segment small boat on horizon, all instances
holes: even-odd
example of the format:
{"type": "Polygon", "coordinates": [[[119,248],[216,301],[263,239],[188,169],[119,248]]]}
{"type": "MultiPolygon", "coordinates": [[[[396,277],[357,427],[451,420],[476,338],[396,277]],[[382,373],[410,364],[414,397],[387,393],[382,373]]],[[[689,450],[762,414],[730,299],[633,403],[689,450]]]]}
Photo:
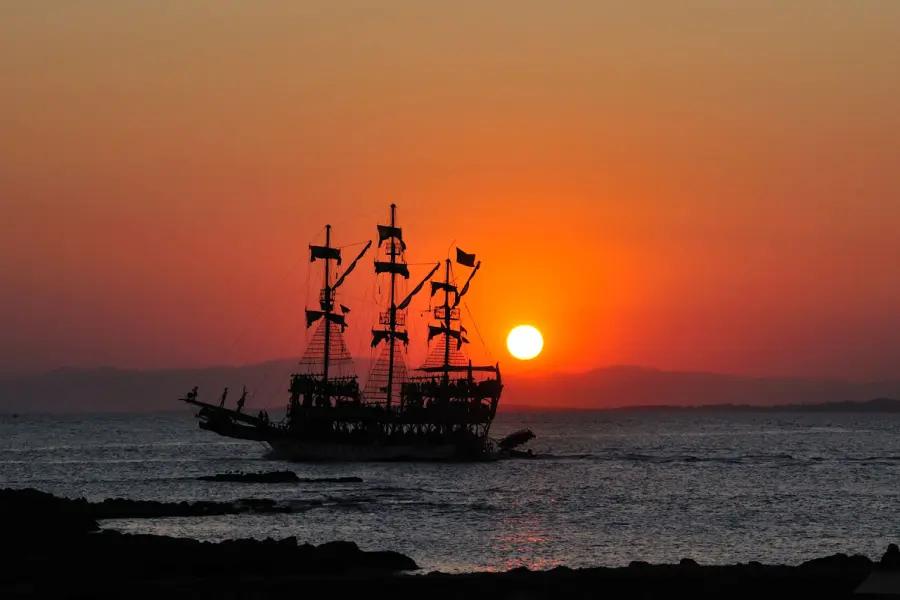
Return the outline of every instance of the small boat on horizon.
{"type": "Polygon", "coordinates": [[[299,364],[300,370],[289,377],[287,412],[281,422],[270,421],[265,410],[254,416],[243,412],[247,389],[233,410],[225,407],[225,393],[217,404],[199,401],[197,387],[180,400],[199,407],[200,428],[224,436],[267,443],[275,458],[292,461],[455,460],[492,460],[512,456],[513,450],[535,436],[529,429],[516,432],[498,441],[488,437],[504,389],[499,364],[474,364],[463,350],[468,342],[466,328],[462,325],[459,307],[482,263],[456,247],[456,263],[470,270],[461,288],[456,286],[449,257],[444,261],[443,278],[437,282],[431,279],[442,267],[438,262],[408,295],[397,303],[397,277],[410,278],[402,229],[396,225],[396,205],[390,205],[390,225],[377,224],[378,247],[385,254],[373,262],[375,276],[389,278],[387,305],[379,314],[376,328],[372,329],[371,347],[382,349],[362,387],[343,337],[350,308],[337,302],[337,292],[374,243],[370,241],[338,277],[336,270],[343,260],[341,249],[331,245],[331,225],[325,226],[325,245],[309,245],[310,262],[323,261],[323,281],[316,308],[305,310],[306,328],[316,327],[299,364]],[[407,310],[412,300],[430,281],[431,295],[443,293],[443,302],[429,309],[428,350],[424,363],[410,372],[404,350],[411,342],[406,326],[407,310]]]}

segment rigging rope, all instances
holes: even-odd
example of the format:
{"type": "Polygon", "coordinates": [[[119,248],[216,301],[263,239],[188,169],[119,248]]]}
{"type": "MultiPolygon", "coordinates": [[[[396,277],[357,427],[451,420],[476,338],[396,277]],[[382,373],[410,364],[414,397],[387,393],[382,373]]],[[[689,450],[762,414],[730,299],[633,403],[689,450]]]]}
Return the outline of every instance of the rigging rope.
{"type": "MultiPolygon", "coordinates": [[[[241,332],[239,334],[227,348],[223,354],[227,355],[232,352],[238,343],[247,333],[253,324],[266,308],[271,307],[275,300],[279,298],[278,294],[274,294],[269,298],[269,302],[263,303],[241,332]]],[[[289,280],[294,271],[301,262],[303,258],[298,258],[291,267],[281,281],[282,282],[289,280]]],[[[285,286],[280,286],[283,291],[285,286]]]]}
{"type": "Polygon", "coordinates": [[[474,317],[471,312],[466,302],[463,300],[463,306],[465,307],[468,314],[479,338],[487,354],[491,361],[493,361],[493,357],[482,336],[475,321],[474,317]]]}
{"type": "Polygon", "coordinates": [[[370,242],[372,240],[363,240],[365,241],[356,242],[339,246],[336,247],[340,249],[350,248],[356,246],[362,245],[370,242]]]}
{"type": "MultiPolygon", "coordinates": [[[[258,389],[269,377],[273,368],[280,361],[272,361],[260,379],[256,387],[258,389]]],[[[302,321],[298,321],[294,328],[291,332],[288,339],[295,337],[299,328],[303,325],[302,321]]],[[[273,400],[277,391],[273,391],[267,400],[267,404],[272,400],[273,400]]],[[[257,391],[254,391],[250,396],[251,401],[257,397],[257,391]]]]}

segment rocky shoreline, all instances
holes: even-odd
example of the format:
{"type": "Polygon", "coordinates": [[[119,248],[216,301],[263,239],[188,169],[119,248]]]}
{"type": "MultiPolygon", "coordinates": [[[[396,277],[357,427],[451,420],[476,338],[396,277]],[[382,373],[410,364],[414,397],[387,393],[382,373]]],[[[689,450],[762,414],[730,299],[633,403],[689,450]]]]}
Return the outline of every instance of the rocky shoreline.
{"type": "Polygon", "coordinates": [[[98,503],[60,498],[33,489],[0,490],[0,516],[5,560],[0,571],[0,597],[183,598],[239,598],[292,597],[313,593],[359,593],[368,596],[436,600],[446,598],[536,599],[545,598],[757,598],[765,596],[815,598],[865,598],[853,592],[874,572],[892,572],[900,568],[900,551],[893,544],[878,563],[864,556],[833,555],[794,566],[765,565],[757,563],[726,566],[702,566],[687,558],[674,565],[654,565],[638,562],[619,568],[570,569],[563,567],[537,572],[517,569],[503,573],[479,573],[463,575],[420,574],[413,558],[392,551],[363,552],[353,542],[333,542],[316,546],[300,543],[294,538],[277,541],[236,540],[214,543],[165,536],[135,535],[99,530],[97,519],[232,514],[251,511],[276,512],[282,509],[269,500],[247,504],[189,503],[170,504],[112,500],[98,503]]]}

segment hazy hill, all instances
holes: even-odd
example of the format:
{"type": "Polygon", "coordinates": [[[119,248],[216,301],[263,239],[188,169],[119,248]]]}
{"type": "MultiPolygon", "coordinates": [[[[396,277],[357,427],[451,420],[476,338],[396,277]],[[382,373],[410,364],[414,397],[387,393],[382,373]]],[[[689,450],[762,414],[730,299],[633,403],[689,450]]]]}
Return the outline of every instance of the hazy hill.
{"type": "Polygon", "coordinates": [[[706,405],[748,405],[753,406],[866,401],[875,398],[900,398],[900,380],[857,382],[838,380],[775,377],[753,377],[704,372],[669,371],[629,366],[617,366],[597,369],[581,374],[529,378],[522,392],[511,390],[509,401],[524,405],[557,404],[569,407],[590,408],[629,407],[671,405],[691,406],[706,405]]]}
{"type": "MultiPolygon", "coordinates": [[[[867,401],[876,398],[900,398],[900,380],[860,383],[836,380],[748,377],[713,373],[666,371],[636,367],[606,367],[579,374],[559,374],[547,376],[504,376],[505,390],[501,408],[603,408],[660,406],[737,405],[755,406],[867,401]]],[[[84,369],[61,369],[37,375],[0,378],[0,412],[84,412],[177,410],[185,407],[176,400],[195,385],[199,386],[201,399],[217,401],[224,386],[229,386],[229,403],[235,402],[245,384],[255,394],[247,405],[254,410],[264,406],[280,410],[286,401],[288,377],[296,368],[296,360],[288,359],[247,366],[141,371],[110,368],[84,369]]],[[[368,361],[357,360],[360,371],[367,371],[368,361]]]]}
{"type": "Polygon", "coordinates": [[[0,410],[11,412],[105,412],[175,410],[186,406],[176,401],[195,385],[199,387],[200,400],[218,401],[224,387],[229,386],[229,403],[233,405],[240,395],[243,384],[256,395],[247,403],[250,407],[281,406],[286,398],[289,374],[297,369],[296,360],[278,360],[259,364],[235,367],[227,366],[192,369],[172,369],[143,371],[112,368],[79,369],[65,368],[41,374],[0,379],[0,410]]]}

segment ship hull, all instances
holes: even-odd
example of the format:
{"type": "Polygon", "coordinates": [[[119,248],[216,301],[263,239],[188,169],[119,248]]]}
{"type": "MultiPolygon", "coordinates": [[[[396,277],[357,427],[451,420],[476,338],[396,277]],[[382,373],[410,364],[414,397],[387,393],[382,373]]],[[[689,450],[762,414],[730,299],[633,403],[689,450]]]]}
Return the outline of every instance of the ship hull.
{"type": "Polygon", "coordinates": [[[419,440],[419,443],[398,443],[387,438],[356,441],[338,435],[322,438],[321,434],[312,439],[299,432],[293,432],[279,426],[271,426],[258,419],[226,409],[209,405],[203,405],[202,418],[198,425],[201,429],[234,439],[263,442],[271,448],[270,457],[293,462],[320,461],[354,462],[375,461],[484,461],[499,458],[485,438],[473,437],[464,441],[450,440],[419,440]]]}

